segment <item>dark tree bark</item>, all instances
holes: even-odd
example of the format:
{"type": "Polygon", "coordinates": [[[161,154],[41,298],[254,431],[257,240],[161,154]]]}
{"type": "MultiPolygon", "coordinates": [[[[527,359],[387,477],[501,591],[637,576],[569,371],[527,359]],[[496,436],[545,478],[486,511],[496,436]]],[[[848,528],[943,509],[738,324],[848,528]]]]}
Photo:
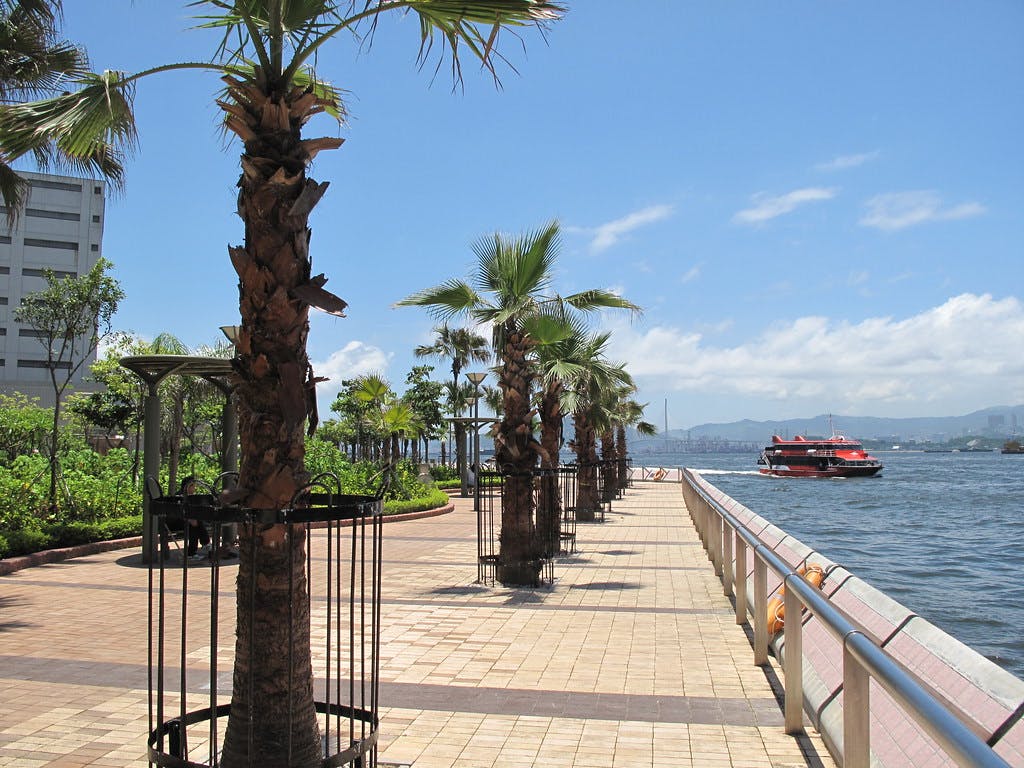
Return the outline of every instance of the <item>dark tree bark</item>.
{"type": "MultiPolygon", "coordinates": [[[[318,107],[316,97],[300,88],[281,93],[264,81],[251,86],[227,79],[232,103],[222,105],[229,115],[227,126],[245,140],[237,210],[245,225],[244,247],[230,247],[231,261],[239,277],[241,325],[237,346],[235,379],[241,448],[238,502],[253,509],[285,509],[305,482],[304,445],[307,417],[315,413],[315,392],[306,351],[309,303],[303,298],[324,283],[311,278],[307,216],[326,187],[306,178],[305,170],[317,150],[340,146],[339,139],[301,140],[301,126],[318,107]]],[[[322,763],[321,745],[313,698],[310,650],[309,602],[304,570],[306,537],[299,531],[277,526],[241,526],[234,683],[222,764],[226,768],[254,765],[311,768],[322,763]]]]}
{"type": "Polygon", "coordinates": [[[596,437],[594,428],[585,412],[577,412],[574,416],[575,437],[574,446],[578,467],[577,521],[593,522],[600,508],[597,467],[596,437]]]}
{"type": "Polygon", "coordinates": [[[539,584],[542,553],[533,518],[533,470],[536,466],[540,445],[532,435],[531,424],[533,413],[530,402],[533,371],[527,359],[529,341],[523,333],[514,327],[505,327],[503,365],[500,369],[499,384],[503,394],[503,415],[495,439],[495,459],[501,471],[506,475],[502,506],[499,558],[497,578],[505,586],[535,586],[539,584]]]}
{"type": "Polygon", "coordinates": [[[557,473],[562,436],[563,419],[560,405],[561,383],[556,380],[545,389],[540,406],[541,430],[541,469],[551,471],[542,475],[537,515],[537,523],[545,556],[551,557],[558,553],[560,546],[560,532],[562,512],[559,478],[557,473]]]}
{"type": "Polygon", "coordinates": [[[628,457],[625,426],[621,424],[616,426],[615,452],[617,464],[617,478],[619,490],[624,491],[628,486],[628,472],[627,461],[628,457]]]}

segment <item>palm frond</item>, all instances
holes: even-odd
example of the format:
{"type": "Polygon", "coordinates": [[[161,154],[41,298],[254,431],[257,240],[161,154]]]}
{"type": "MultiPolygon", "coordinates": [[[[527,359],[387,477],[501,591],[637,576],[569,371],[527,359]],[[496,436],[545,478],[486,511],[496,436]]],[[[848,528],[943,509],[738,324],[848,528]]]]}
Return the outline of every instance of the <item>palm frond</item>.
{"type": "Polygon", "coordinates": [[[394,306],[420,306],[427,307],[433,316],[445,321],[458,315],[470,312],[480,301],[475,291],[463,281],[453,279],[435,287],[423,290],[397,302],[394,306]]]}
{"type": "Polygon", "coordinates": [[[599,289],[591,289],[564,297],[563,300],[572,307],[585,312],[603,308],[617,308],[630,310],[634,314],[641,314],[642,310],[639,306],[610,291],[599,289]]]}
{"type": "Polygon", "coordinates": [[[49,160],[88,174],[97,173],[108,178],[116,188],[123,184],[122,148],[133,149],[136,142],[136,130],[131,105],[134,90],[132,81],[119,72],[108,71],[102,74],[89,74],[77,80],[78,90],[40,101],[0,107],[0,151],[3,161],[8,162],[29,154],[43,161],[49,160]]]}
{"type": "Polygon", "coordinates": [[[6,215],[9,228],[13,228],[29,192],[29,183],[5,163],[0,163],[0,195],[6,208],[6,215]]]}

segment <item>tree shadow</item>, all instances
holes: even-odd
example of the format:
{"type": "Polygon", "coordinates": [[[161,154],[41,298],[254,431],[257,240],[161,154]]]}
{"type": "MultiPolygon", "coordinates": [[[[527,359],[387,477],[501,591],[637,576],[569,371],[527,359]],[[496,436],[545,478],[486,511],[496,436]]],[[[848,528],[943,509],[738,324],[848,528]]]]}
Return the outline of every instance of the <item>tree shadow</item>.
{"type": "Polygon", "coordinates": [[[489,588],[483,585],[467,585],[463,586],[457,586],[436,588],[428,591],[428,594],[437,595],[475,595],[490,592],[489,588]]]}
{"type": "Polygon", "coordinates": [[[0,596],[0,633],[7,632],[19,629],[25,629],[34,626],[28,622],[10,620],[5,622],[3,619],[3,612],[24,602],[15,597],[5,596],[0,596]]]}
{"type": "Polygon", "coordinates": [[[597,554],[612,556],[626,556],[640,554],[640,552],[631,550],[608,550],[604,551],[598,551],[597,554]]]}
{"type": "Polygon", "coordinates": [[[593,582],[586,584],[581,584],[571,585],[569,589],[602,590],[621,590],[642,589],[642,584],[635,582],[623,582],[608,581],[604,582],[593,582]]]}

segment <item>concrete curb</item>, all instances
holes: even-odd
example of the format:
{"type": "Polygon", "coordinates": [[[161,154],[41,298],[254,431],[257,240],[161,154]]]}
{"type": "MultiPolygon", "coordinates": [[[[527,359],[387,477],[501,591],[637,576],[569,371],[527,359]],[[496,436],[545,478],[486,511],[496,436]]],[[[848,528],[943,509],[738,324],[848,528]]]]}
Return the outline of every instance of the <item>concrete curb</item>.
{"type": "MultiPolygon", "coordinates": [[[[108,551],[136,547],[142,545],[142,536],[96,542],[62,548],[47,550],[25,555],[0,560],[0,576],[4,576],[22,569],[65,561],[69,559],[97,554],[108,551]]],[[[451,513],[454,509],[454,504],[450,503],[443,507],[422,511],[382,516],[383,523],[417,520],[451,513]]],[[[351,521],[342,521],[342,525],[351,525],[351,521]]]]}

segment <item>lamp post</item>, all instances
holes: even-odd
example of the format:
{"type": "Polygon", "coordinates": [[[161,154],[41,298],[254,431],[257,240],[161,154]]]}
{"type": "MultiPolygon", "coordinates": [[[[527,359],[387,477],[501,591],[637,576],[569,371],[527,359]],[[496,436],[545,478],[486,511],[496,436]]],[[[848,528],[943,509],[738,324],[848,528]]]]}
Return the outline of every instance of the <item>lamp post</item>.
{"type": "Polygon", "coordinates": [[[481,395],[480,387],[487,374],[483,372],[475,372],[465,374],[474,387],[474,395],[472,399],[474,408],[473,419],[474,438],[473,461],[475,481],[474,486],[474,511],[480,511],[480,444],[479,431],[480,427],[479,418],[479,402],[481,395]]]}

